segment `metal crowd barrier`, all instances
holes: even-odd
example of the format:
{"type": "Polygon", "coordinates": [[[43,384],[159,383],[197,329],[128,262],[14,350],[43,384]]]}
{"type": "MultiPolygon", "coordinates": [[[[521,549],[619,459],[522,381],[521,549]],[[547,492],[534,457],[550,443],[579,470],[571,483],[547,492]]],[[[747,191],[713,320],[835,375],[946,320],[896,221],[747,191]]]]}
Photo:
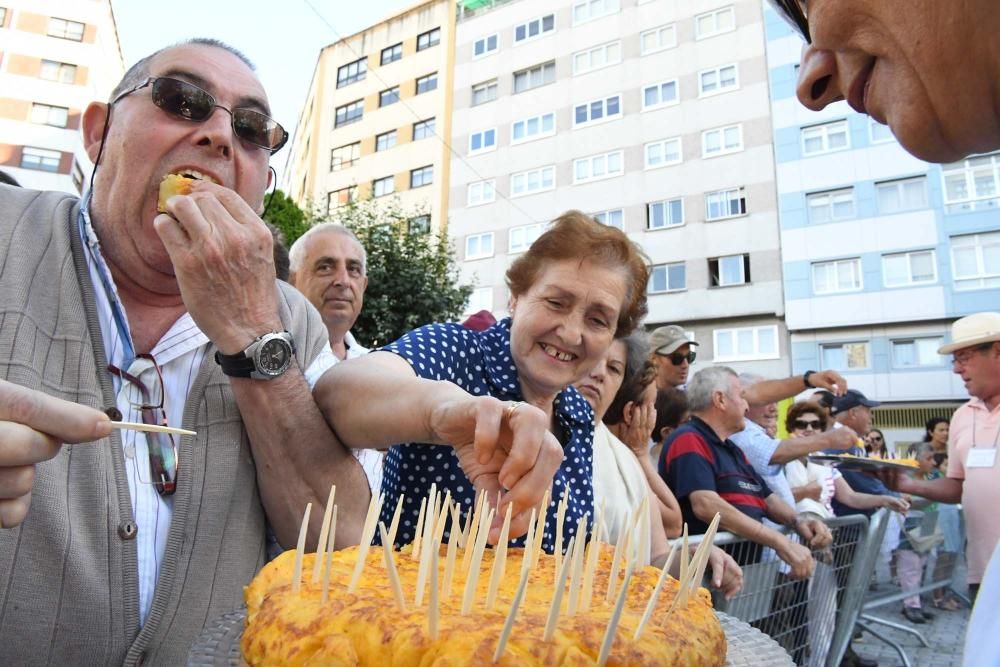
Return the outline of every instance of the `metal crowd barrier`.
{"type": "Polygon", "coordinates": [[[793,580],[788,574],[788,568],[774,552],[729,533],[719,533],[713,542],[729,553],[742,567],[744,574],[744,589],[729,601],[713,591],[713,599],[716,609],[746,622],[772,637],[787,651],[796,664],[812,667],[838,667],[849,644],[876,561],[887,523],[888,511],[880,510],[870,521],[862,515],[835,518],[827,523],[834,537],[831,547],[813,553],[817,566],[813,577],[808,580],[793,580]]]}
{"type": "Polygon", "coordinates": [[[892,647],[906,667],[912,664],[903,646],[880,631],[877,626],[887,626],[914,636],[926,647],[931,646],[923,634],[915,627],[876,616],[867,612],[894,603],[901,605],[907,597],[925,594],[940,590],[961,600],[967,607],[971,607],[971,601],[952,587],[957,566],[961,562],[962,540],[948,539],[948,530],[957,530],[962,534],[960,527],[942,526],[940,520],[946,518],[942,511],[910,512],[905,528],[910,548],[905,551],[913,551],[925,560],[920,585],[904,591],[896,581],[887,589],[879,589],[868,593],[863,602],[858,623],[859,628],[892,647]]]}

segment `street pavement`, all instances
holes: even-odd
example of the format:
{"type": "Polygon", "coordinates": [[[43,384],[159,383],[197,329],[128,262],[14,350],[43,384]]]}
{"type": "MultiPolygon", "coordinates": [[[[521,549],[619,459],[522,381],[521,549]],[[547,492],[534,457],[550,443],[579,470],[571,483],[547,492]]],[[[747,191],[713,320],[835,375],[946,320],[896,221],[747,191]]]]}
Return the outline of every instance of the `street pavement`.
{"type": "MultiPolygon", "coordinates": [[[[971,610],[964,606],[956,611],[945,611],[932,607],[930,593],[923,596],[923,608],[934,615],[934,619],[927,621],[923,624],[913,624],[902,616],[902,602],[893,602],[864,613],[919,631],[930,646],[925,646],[913,634],[880,624],[870,624],[876,631],[900,645],[914,667],[961,667],[966,630],[971,610]]],[[[858,655],[877,660],[881,667],[901,666],[905,664],[895,648],[865,632],[860,639],[854,641],[853,646],[858,655]]],[[[960,563],[955,573],[955,590],[963,595],[967,595],[964,566],[960,563]]],[[[888,592],[892,589],[899,591],[898,587],[888,584],[881,584],[876,593],[888,592]]]]}

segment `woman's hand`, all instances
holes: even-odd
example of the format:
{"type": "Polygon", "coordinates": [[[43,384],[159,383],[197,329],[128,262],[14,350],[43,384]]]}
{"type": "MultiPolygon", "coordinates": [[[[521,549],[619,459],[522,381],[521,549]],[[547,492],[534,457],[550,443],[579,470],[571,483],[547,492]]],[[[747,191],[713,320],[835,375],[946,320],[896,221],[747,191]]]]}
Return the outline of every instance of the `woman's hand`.
{"type": "Polygon", "coordinates": [[[634,402],[627,402],[623,411],[624,425],[619,430],[619,437],[637,457],[648,457],[649,441],[656,422],[656,410],[652,404],[638,405],[634,402]]]}
{"type": "Polygon", "coordinates": [[[910,507],[910,503],[907,498],[884,495],[882,497],[883,501],[882,506],[893,511],[905,515],[908,511],[910,507]]]}
{"type": "Polygon", "coordinates": [[[741,568],[732,557],[717,546],[712,546],[708,556],[711,573],[711,586],[723,593],[726,599],[730,599],[742,590],[743,580],[743,574],[741,568]]]}
{"type": "Polygon", "coordinates": [[[494,398],[469,396],[444,402],[432,411],[429,427],[435,441],[453,446],[463,471],[472,483],[477,494],[486,490],[488,502],[492,505],[500,501],[488,541],[494,544],[498,538],[507,504],[513,504],[510,537],[516,537],[527,533],[531,510],[537,508],[563,460],[563,449],[549,429],[550,420],[542,410],[525,403],[504,402],[494,398]]]}

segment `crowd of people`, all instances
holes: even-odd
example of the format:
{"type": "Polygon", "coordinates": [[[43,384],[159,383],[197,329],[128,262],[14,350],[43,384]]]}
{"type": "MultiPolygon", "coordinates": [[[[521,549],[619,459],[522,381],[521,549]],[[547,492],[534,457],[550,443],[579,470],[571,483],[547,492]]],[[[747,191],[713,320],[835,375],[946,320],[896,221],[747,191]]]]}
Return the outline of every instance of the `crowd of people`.
{"type": "MultiPolygon", "coordinates": [[[[573,211],[563,215],[509,269],[510,315],[481,331],[456,324],[429,324],[368,355],[350,335],[366,286],[363,248],[340,230],[315,231],[290,250],[288,284],[277,280],[272,234],[260,220],[270,157],[288,141],[248,57],[215,40],[197,39],[156,52],[131,66],[106,102],[93,102],[81,116],[82,134],[95,170],[82,198],[0,185],[0,575],[0,661],[6,664],[181,664],[205,623],[241,605],[243,589],[274,550],[294,545],[304,505],[323,503],[332,484],[338,485],[337,545],[357,544],[371,494],[384,494],[386,509],[404,499],[398,542],[412,539],[420,499],[434,482],[468,512],[479,490],[499,506],[489,539],[497,540],[504,508],[512,507],[511,535],[522,535],[545,494],[566,504],[566,540],[601,511],[611,534],[637,502],[647,510],[648,561],[657,565],[682,522],[696,533],[718,512],[722,527],[777,553],[791,582],[818,576],[814,555],[832,544],[824,519],[853,503],[859,511],[905,503],[871,481],[812,469],[801,457],[817,450],[850,451],[870,428],[870,401],[830,370],[765,381],[713,366],[687,378],[698,347],[674,327],[652,332],[649,355],[631,334],[642,329],[648,276],[646,257],[624,234],[573,211]],[[776,440],[774,403],[812,388],[832,392],[792,419],[790,437],[776,440]],[[192,191],[157,206],[158,185],[165,174],[197,174],[192,191]],[[198,435],[179,438],[120,428],[119,421],[185,426],[198,435]],[[646,451],[650,439],[661,443],[655,471],[646,451]],[[790,527],[793,540],[766,521],[790,527]]],[[[1000,147],[998,56],[988,49],[1000,20],[991,0],[963,4],[919,2],[900,13],[891,2],[773,1],[807,40],[798,90],[804,105],[817,109],[840,98],[888,123],[905,148],[925,159],[947,160],[1000,147]]],[[[969,588],[999,586],[1000,566],[986,567],[997,542],[996,434],[1000,432],[1000,313],[982,313],[954,323],[948,353],[972,397],[951,420],[944,477],[884,475],[888,489],[940,503],[963,503],[968,521],[969,588]]],[[[987,622],[1000,595],[983,596],[972,617],[967,661],[1000,654],[987,622]]],[[[712,551],[711,585],[728,595],[741,588],[741,569],[730,553],[712,551]]],[[[547,551],[560,548],[549,511],[542,542],[547,551]]],[[[321,518],[315,513],[308,536],[315,543],[321,518]]]]}

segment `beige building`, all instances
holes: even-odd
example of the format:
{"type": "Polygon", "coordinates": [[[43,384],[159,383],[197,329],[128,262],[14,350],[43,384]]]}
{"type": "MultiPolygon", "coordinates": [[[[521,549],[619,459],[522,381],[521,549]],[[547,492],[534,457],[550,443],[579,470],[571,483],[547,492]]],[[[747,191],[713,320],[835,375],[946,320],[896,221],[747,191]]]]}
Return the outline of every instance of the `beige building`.
{"type": "Polygon", "coordinates": [[[412,222],[422,228],[439,228],[448,208],[449,155],[444,137],[450,136],[453,37],[455,12],[453,0],[431,0],[414,5],[358,33],[325,47],[320,53],[286,166],[283,188],[299,205],[311,203],[331,210],[356,199],[397,197],[405,210],[426,212],[412,222]]]}
{"type": "Polygon", "coordinates": [[[452,143],[460,158],[453,159],[449,232],[456,244],[465,278],[478,282],[468,312],[486,308],[499,315],[506,311],[508,297],[503,278],[505,270],[557,214],[578,208],[622,229],[645,249],[653,266],[647,325],[683,324],[700,344],[699,361],[730,364],[774,376],[787,374],[789,367],[788,337],[783,322],[782,279],[763,14],[760,0],[701,1],[671,0],[513,0],[506,2],[465,2],[457,21],[452,143]]]}
{"type": "Polygon", "coordinates": [[[0,169],[15,178],[22,186],[79,193],[90,175],[91,164],[85,153],[80,128],[81,116],[88,103],[96,99],[106,99],[124,71],[115,21],[109,0],[0,0],[0,169]]]}

